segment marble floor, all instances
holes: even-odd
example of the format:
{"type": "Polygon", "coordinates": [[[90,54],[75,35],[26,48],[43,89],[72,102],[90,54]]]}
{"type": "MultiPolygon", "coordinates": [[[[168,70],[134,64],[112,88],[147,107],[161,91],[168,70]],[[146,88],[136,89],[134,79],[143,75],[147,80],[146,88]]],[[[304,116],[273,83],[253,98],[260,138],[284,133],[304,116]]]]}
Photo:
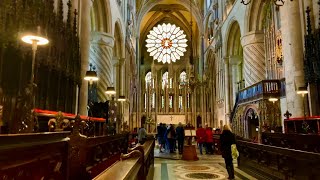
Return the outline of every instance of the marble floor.
{"type": "MultiPolygon", "coordinates": [[[[175,153],[169,154],[171,153],[159,153],[159,149],[155,149],[154,179],[155,180],[200,180],[198,179],[207,180],[223,180],[227,179],[228,175],[224,163],[224,159],[219,155],[201,155],[198,153],[199,161],[185,161],[181,160],[181,155],[175,153]]],[[[235,175],[236,175],[235,179],[251,180],[255,180],[255,178],[249,175],[237,168],[236,160],[234,161],[235,169],[235,175]]]]}

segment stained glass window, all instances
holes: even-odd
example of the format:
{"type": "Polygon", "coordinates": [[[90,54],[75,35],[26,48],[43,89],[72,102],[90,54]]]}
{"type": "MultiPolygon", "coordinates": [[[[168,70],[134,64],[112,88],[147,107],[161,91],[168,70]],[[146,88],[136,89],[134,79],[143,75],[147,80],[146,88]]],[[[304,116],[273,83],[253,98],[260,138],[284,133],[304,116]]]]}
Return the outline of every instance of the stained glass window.
{"type": "Polygon", "coordinates": [[[163,94],[161,97],[161,101],[162,103],[161,108],[164,108],[165,100],[163,94]]]}
{"type": "Polygon", "coordinates": [[[151,104],[151,108],[155,108],[155,93],[152,93],[152,98],[151,102],[152,100],[151,104]]]}
{"type": "Polygon", "coordinates": [[[150,87],[150,85],[152,81],[152,76],[151,72],[148,72],[145,77],[146,90],[149,85],[150,87]]]}
{"type": "Polygon", "coordinates": [[[165,89],[163,88],[168,87],[168,72],[165,72],[162,77],[162,89],[165,89]]]}
{"type": "Polygon", "coordinates": [[[172,26],[169,22],[168,24],[163,23],[162,25],[155,26],[150,32],[147,36],[146,43],[147,41],[146,47],[148,48],[147,50],[153,58],[153,60],[157,60],[159,62],[168,63],[175,62],[181,58],[184,54],[185,51],[186,53],[187,41],[186,36],[182,30],[174,24],[172,26]]]}
{"type": "Polygon", "coordinates": [[[182,110],[183,108],[183,98],[180,94],[179,99],[179,109],[182,110]]]}
{"type": "Polygon", "coordinates": [[[187,76],[185,71],[183,71],[182,73],[181,71],[180,78],[180,84],[183,85],[187,82],[187,76]]]}
{"type": "Polygon", "coordinates": [[[169,97],[169,108],[173,108],[173,96],[171,94],[169,97]]]}

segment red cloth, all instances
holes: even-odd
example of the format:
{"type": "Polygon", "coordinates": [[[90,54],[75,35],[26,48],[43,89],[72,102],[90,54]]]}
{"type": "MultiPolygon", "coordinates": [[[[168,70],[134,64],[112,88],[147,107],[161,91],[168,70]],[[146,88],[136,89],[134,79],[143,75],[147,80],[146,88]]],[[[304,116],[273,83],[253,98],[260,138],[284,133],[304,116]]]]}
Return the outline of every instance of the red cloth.
{"type": "Polygon", "coordinates": [[[213,134],[211,128],[206,128],[206,142],[211,143],[213,142],[213,134]]]}
{"type": "Polygon", "coordinates": [[[196,132],[197,142],[200,143],[206,142],[206,139],[205,141],[206,137],[206,132],[204,128],[198,128],[196,132]]]}

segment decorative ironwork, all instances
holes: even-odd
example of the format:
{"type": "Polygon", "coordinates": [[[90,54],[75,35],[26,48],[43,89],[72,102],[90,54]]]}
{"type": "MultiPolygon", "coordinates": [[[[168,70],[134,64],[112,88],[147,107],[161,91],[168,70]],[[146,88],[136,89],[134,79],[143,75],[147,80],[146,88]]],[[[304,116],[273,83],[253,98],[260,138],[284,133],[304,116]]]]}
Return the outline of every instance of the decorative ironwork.
{"type": "MultiPolygon", "coordinates": [[[[284,0],[271,0],[269,1],[273,1],[274,5],[279,6],[283,6],[285,2],[284,0]]],[[[240,4],[241,3],[245,5],[247,5],[251,3],[253,1],[251,0],[241,0],[240,4]]],[[[294,0],[289,0],[292,1],[294,0]]]]}

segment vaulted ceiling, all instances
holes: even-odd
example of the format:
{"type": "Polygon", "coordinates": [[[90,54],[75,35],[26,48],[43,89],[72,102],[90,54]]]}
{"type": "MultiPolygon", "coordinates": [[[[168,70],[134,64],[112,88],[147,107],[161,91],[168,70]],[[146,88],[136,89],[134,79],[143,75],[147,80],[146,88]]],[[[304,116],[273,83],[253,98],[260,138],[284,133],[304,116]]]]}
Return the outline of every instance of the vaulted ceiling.
{"type": "MultiPolygon", "coordinates": [[[[182,29],[187,36],[188,44],[187,51],[184,56],[185,58],[190,55],[191,32],[193,37],[193,46],[197,44],[197,40],[199,32],[199,19],[200,13],[198,5],[200,4],[194,2],[190,4],[190,0],[160,0],[154,1],[150,0],[144,2],[144,3],[139,10],[141,17],[139,29],[140,38],[141,54],[143,56],[145,56],[146,63],[152,62],[152,58],[149,57],[145,47],[146,43],[145,42],[147,36],[154,26],[157,26],[158,24],[169,23],[174,24],[182,29]],[[192,6],[192,13],[190,13],[190,5],[192,6]],[[191,28],[191,15],[192,17],[192,31],[191,28]]],[[[176,62],[181,62],[180,60],[176,62]]]]}

